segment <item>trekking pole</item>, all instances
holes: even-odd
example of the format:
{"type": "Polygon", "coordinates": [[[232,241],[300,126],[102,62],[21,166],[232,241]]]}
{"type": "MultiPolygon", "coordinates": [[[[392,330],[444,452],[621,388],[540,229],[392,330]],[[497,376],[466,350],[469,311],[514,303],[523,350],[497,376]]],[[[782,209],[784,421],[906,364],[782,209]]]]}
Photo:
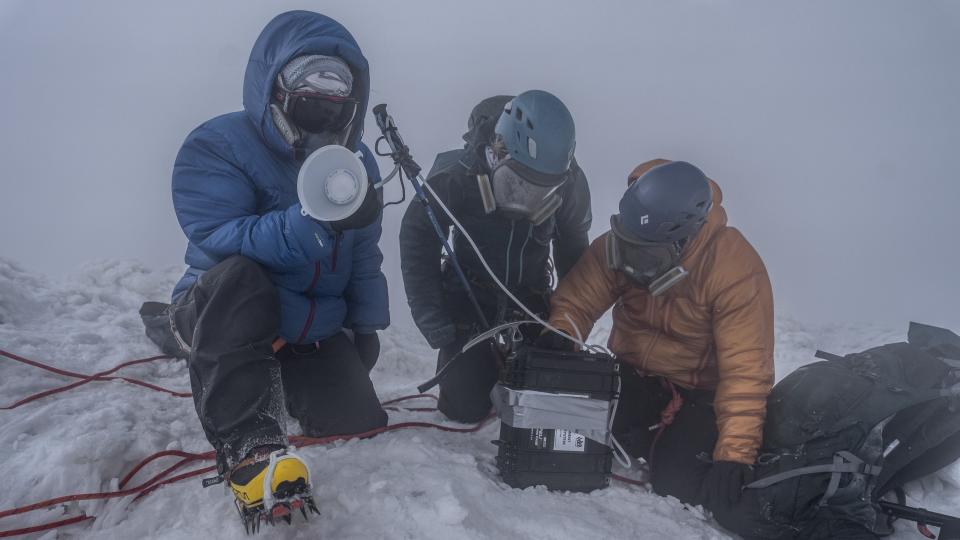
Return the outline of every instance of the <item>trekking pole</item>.
{"type": "Polygon", "coordinates": [[[879,505],[884,513],[894,517],[916,522],[920,532],[929,538],[937,538],[941,540],[960,540],[960,518],[930,511],[920,508],[914,508],[884,500],[880,500],[879,505]],[[941,528],[938,536],[931,536],[930,531],[926,529],[927,524],[941,528]]]}
{"type": "Polygon", "coordinates": [[[422,187],[425,182],[421,174],[422,169],[413,159],[408,146],[403,141],[398,132],[397,126],[391,116],[387,113],[386,104],[378,104],[373,109],[373,114],[384,139],[391,149],[390,155],[396,166],[400,167],[409,179],[414,188],[417,197],[424,206],[429,219],[449,258],[484,329],[488,329],[490,325],[483,312],[473,292],[469,282],[448,242],[446,233],[439,223],[428,198],[422,187]]]}

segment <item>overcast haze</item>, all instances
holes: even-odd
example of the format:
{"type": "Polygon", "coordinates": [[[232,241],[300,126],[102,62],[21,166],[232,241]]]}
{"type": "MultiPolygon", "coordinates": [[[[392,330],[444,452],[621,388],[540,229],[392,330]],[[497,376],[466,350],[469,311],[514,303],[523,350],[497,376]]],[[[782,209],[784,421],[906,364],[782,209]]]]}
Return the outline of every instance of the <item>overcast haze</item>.
{"type": "MultiPolygon", "coordinates": [[[[295,7],[334,16],[352,32],[371,63],[372,103],[387,102],[416,158],[428,168],[437,152],[460,146],[469,108],[486,96],[542,87],[566,101],[577,123],[577,155],[593,189],[594,237],[605,230],[633,165],[652,158],[684,159],[699,166],[722,186],[731,224],[742,230],[764,258],[773,281],[778,313],[808,321],[856,321],[899,325],[913,319],[960,328],[958,180],[954,162],[960,150],[960,2],[881,1],[499,2],[65,2],[3,0],[0,4],[0,256],[56,278],[89,260],[131,258],[152,265],[181,264],[185,241],[175,219],[170,196],[170,175],[175,155],[188,131],[211,117],[240,108],[242,78],[250,48],[263,26],[276,14],[295,7]]],[[[397,239],[401,208],[389,207],[382,242],[395,320],[408,318],[400,279],[397,239]]],[[[376,127],[368,116],[366,142],[373,144],[376,127]]]]}

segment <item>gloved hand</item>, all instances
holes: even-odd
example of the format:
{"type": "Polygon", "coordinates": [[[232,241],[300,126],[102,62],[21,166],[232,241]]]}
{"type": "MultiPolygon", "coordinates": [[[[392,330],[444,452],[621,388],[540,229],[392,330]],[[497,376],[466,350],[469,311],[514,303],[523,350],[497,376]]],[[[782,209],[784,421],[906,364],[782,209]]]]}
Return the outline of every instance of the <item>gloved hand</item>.
{"type": "Polygon", "coordinates": [[[578,347],[576,343],[556,333],[546,329],[536,340],[534,344],[538,348],[562,351],[576,351],[578,347]]]}
{"type": "Polygon", "coordinates": [[[715,461],[705,477],[702,486],[702,502],[708,509],[721,508],[728,509],[734,506],[739,502],[744,486],[752,476],[752,466],[743,463],[727,461],[715,461]]]}
{"type": "Polygon", "coordinates": [[[380,349],[380,343],[378,335],[375,331],[371,333],[354,333],[354,343],[360,359],[368,372],[372,370],[378,360],[380,349]]]}

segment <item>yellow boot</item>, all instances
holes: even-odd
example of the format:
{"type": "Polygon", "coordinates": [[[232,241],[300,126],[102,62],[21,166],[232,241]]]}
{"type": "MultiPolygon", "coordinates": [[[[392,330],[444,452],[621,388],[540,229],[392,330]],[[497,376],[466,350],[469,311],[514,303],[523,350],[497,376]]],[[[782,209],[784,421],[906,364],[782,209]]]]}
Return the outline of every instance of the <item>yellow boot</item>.
{"type": "Polygon", "coordinates": [[[314,513],[319,513],[312,498],[312,488],[309,471],[303,460],[289,449],[282,449],[267,453],[253,453],[234,467],[228,477],[229,486],[235,497],[235,502],[244,524],[247,533],[258,531],[262,519],[273,525],[278,518],[291,523],[292,511],[299,509],[306,519],[308,509],[314,513]]]}

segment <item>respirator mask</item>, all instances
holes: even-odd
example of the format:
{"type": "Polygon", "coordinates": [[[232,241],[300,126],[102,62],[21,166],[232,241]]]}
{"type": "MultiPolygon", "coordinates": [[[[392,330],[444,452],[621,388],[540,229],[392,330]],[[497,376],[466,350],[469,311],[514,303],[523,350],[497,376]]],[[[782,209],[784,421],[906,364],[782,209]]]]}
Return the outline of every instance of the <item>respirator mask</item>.
{"type": "Polygon", "coordinates": [[[620,225],[620,215],[613,215],[611,219],[611,231],[606,238],[605,249],[608,267],[612,270],[621,272],[639,286],[648,290],[652,296],[659,296],[686,277],[688,273],[680,264],[684,241],[661,243],[647,242],[632,235],[620,225]]]}
{"type": "Polygon", "coordinates": [[[507,156],[499,157],[498,152],[489,146],[485,150],[490,173],[477,175],[481,196],[485,211],[489,214],[498,210],[510,219],[527,220],[536,226],[541,224],[554,214],[564,201],[558,192],[565,180],[565,175],[550,175],[538,172],[507,156]]]}

